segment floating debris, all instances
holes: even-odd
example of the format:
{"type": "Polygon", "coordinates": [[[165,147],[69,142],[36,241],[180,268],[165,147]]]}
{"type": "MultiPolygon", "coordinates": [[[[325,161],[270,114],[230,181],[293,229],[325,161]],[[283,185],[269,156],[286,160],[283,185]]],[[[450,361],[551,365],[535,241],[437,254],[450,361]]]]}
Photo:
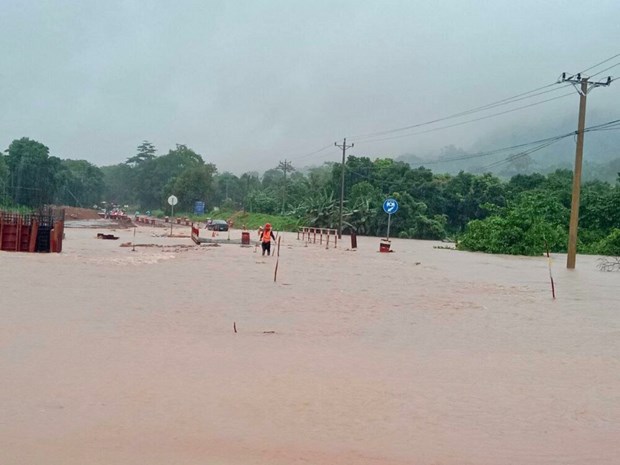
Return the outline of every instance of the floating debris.
{"type": "Polygon", "coordinates": [[[97,239],[112,240],[117,240],[120,238],[117,236],[113,236],[115,235],[111,234],[98,233],[97,235],[97,239]]]}

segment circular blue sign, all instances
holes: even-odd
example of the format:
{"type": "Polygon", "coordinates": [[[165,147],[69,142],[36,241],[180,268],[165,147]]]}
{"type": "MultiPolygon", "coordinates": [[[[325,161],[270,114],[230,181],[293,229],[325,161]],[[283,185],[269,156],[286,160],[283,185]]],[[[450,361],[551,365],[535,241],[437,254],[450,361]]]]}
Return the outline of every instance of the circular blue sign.
{"type": "Polygon", "coordinates": [[[393,214],[397,212],[399,208],[399,204],[396,200],[392,198],[389,198],[384,201],[383,206],[383,210],[389,215],[393,214]]]}

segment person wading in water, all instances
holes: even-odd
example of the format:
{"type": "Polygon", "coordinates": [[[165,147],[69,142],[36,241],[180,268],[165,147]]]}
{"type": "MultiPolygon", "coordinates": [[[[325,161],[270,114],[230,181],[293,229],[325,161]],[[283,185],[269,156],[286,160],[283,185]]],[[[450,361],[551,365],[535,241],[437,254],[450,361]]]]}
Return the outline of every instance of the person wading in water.
{"type": "Polygon", "coordinates": [[[273,233],[270,223],[266,223],[264,227],[259,228],[259,236],[261,241],[262,251],[263,257],[266,252],[268,256],[270,255],[271,241],[272,237],[274,240],[276,239],[273,233]]]}

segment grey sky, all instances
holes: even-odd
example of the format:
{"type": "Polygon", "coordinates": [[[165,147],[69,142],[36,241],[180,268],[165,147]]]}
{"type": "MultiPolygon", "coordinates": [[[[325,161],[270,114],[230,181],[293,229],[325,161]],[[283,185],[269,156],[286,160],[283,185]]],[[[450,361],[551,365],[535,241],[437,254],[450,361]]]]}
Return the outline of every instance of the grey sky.
{"type": "MultiPolygon", "coordinates": [[[[143,139],[153,142],[161,155],[180,142],[188,145],[221,170],[243,171],[268,169],[287,157],[299,166],[340,159],[336,147],[305,158],[300,156],[351,136],[409,125],[465,110],[549,84],[563,71],[577,72],[620,52],[620,3],[616,0],[600,0],[589,5],[575,1],[324,1],[232,1],[184,0],[170,1],[66,0],[32,1],[0,0],[0,149],[6,149],[12,140],[26,135],[49,146],[52,154],[64,158],[83,158],[99,165],[116,164],[132,155],[143,139]]],[[[469,125],[416,136],[371,143],[356,142],[355,155],[382,156],[437,150],[450,143],[468,149],[495,132],[508,131],[512,125],[550,124],[575,129],[579,99],[575,96],[469,125]]],[[[620,80],[592,93],[587,111],[603,120],[620,118],[620,80]]],[[[564,93],[560,91],[521,102],[525,104],[564,93]]],[[[620,65],[604,75],[620,76],[620,65]]],[[[620,62],[620,56],[592,71],[620,62]]]]}

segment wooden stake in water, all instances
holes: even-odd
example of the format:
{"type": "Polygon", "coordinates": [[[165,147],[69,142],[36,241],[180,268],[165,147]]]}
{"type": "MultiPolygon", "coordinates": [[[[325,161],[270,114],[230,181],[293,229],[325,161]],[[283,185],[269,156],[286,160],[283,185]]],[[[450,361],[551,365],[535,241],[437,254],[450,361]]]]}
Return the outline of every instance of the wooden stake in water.
{"type": "Polygon", "coordinates": [[[546,252],[548,260],[548,264],[550,281],[552,294],[554,301],[556,297],[555,292],[554,279],[553,281],[551,262],[550,252],[549,249],[548,244],[545,240],[546,252]]]}
{"type": "Polygon", "coordinates": [[[274,273],[274,284],[277,280],[277,276],[279,260],[280,248],[280,237],[278,237],[277,244],[277,252],[276,256],[277,256],[275,268],[274,273]]]}
{"type": "Polygon", "coordinates": [[[132,247],[132,252],[135,252],[135,239],[136,229],[134,226],[133,230],[133,234],[132,247]]]}

